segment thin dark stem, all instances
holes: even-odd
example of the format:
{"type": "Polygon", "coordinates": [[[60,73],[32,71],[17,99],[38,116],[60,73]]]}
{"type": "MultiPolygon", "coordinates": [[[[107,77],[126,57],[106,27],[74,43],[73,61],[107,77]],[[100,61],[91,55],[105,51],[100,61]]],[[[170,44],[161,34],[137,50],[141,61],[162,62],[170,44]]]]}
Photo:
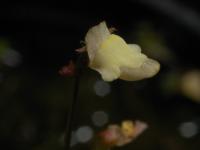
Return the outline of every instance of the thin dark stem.
{"type": "MultiPolygon", "coordinates": [[[[71,137],[72,131],[73,122],[75,113],[75,111],[78,99],[79,84],[80,82],[80,75],[78,71],[76,74],[75,81],[75,83],[73,97],[71,105],[68,116],[67,124],[66,129],[65,139],[66,145],[66,150],[70,150],[71,137]]],[[[78,69],[80,69],[79,67],[78,69]]]]}

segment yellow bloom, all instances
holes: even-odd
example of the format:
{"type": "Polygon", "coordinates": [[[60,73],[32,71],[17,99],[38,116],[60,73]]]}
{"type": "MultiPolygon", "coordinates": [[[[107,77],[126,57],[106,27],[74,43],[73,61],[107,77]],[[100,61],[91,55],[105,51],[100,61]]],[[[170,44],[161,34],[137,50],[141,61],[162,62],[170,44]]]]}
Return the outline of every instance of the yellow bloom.
{"type": "Polygon", "coordinates": [[[128,121],[123,121],[121,125],[121,129],[124,136],[125,135],[127,137],[132,137],[134,135],[135,131],[135,123],[134,125],[133,121],[127,120],[128,121]]]}
{"type": "Polygon", "coordinates": [[[132,81],[139,80],[151,77],[155,75],[159,71],[160,67],[159,63],[156,61],[147,57],[146,55],[142,54],[139,46],[135,44],[127,44],[120,36],[110,33],[107,27],[105,22],[101,22],[100,24],[95,26],[90,29],[86,35],[85,40],[86,44],[86,48],[89,58],[89,67],[99,72],[105,81],[112,81],[118,78],[125,80],[132,81]]]}

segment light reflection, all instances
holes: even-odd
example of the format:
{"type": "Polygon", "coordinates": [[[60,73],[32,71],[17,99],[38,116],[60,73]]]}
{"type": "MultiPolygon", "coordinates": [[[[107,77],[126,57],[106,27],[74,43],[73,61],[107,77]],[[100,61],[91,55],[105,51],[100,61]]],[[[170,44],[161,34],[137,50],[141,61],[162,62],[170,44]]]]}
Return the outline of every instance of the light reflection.
{"type": "Polygon", "coordinates": [[[89,139],[90,141],[93,136],[93,131],[91,127],[87,126],[83,126],[81,127],[78,129],[77,129],[76,133],[76,137],[79,143],[80,142],[81,143],[85,143],[89,141],[89,139]]]}
{"type": "Polygon", "coordinates": [[[96,82],[94,86],[94,90],[96,94],[97,95],[103,97],[109,94],[111,90],[110,85],[108,83],[101,80],[100,80],[96,81],[96,82]]]}
{"type": "Polygon", "coordinates": [[[97,111],[95,112],[94,112],[92,116],[92,120],[95,126],[96,126],[100,127],[104,125],[108,122],[109,118],[108,120],[108,115],[103,111],[97,111]]]}
{"type": "Polygon", "coordinates": [[[179,131],[181,135],[182,136],[186,138],[190,138],[194,136],[198,133],[198,127],[196,123],[194,122],[185,122],[181,124],[179,128],[179,131]]]}

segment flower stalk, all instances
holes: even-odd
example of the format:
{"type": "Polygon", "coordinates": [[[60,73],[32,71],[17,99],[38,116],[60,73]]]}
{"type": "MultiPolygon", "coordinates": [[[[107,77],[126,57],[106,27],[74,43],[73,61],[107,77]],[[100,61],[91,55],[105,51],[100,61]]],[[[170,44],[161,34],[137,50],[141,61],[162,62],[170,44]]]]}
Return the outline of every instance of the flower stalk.
{"type": "Polygon", "coordinates": [[[80,79],[79,75],[76,75],[75,79],[75,83],[73,97],[70,108],[68,116],[67,124],[66,129],[65,139],[66,145],[66,150],[69,150],[70,148],[71,139],[72,129],[73,123],[75,112],[76,107],[78,99],[78,93],[79,89],[80,79]]]}
{"type": "Polygon", "coordinates": [[[72,100],[71,105],[69,108],[68,118],[66,128],[65,138],[64,141],[65,139],[65,144],[66,150],[70,150],[71,139],[72,131],[73,124],[75,116],[76,108],[78,100],[79,87],[80,83],[80,79],[82,67],[82,57],[83,56],[79,55],[76,63],[75,80],[73,96],[72,100]]]}

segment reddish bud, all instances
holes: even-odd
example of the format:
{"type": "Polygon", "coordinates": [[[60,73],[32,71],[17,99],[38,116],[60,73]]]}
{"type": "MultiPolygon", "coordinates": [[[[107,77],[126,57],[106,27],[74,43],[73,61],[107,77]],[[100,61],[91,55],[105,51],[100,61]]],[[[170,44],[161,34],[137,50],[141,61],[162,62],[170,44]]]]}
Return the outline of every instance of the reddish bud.
{"type": "Polygon", "coordinates": [[[76,52],[81,53],[85,52],[86,51],[86,47],[85,46],[80,48],[79,48],[75,50],[76,52]]]}
{"type": "Polygon", "coordinates": [[[120,130],[119,126],[115,125],[110,125],[108,128],[100,132],[99,135],[101,139],[102,144],[104,144],[108,146],[112,146],[116,145],[117,142],[119,137],[120,137],[120,130]]]}
{"type": "Polygon", "coordinates": [[[73,76],[75,73],[75,65],[73,61],[71,59],[69,63],[69,64],[64,66],[59,70],[59,74],[63,76],[73,76]]]}

